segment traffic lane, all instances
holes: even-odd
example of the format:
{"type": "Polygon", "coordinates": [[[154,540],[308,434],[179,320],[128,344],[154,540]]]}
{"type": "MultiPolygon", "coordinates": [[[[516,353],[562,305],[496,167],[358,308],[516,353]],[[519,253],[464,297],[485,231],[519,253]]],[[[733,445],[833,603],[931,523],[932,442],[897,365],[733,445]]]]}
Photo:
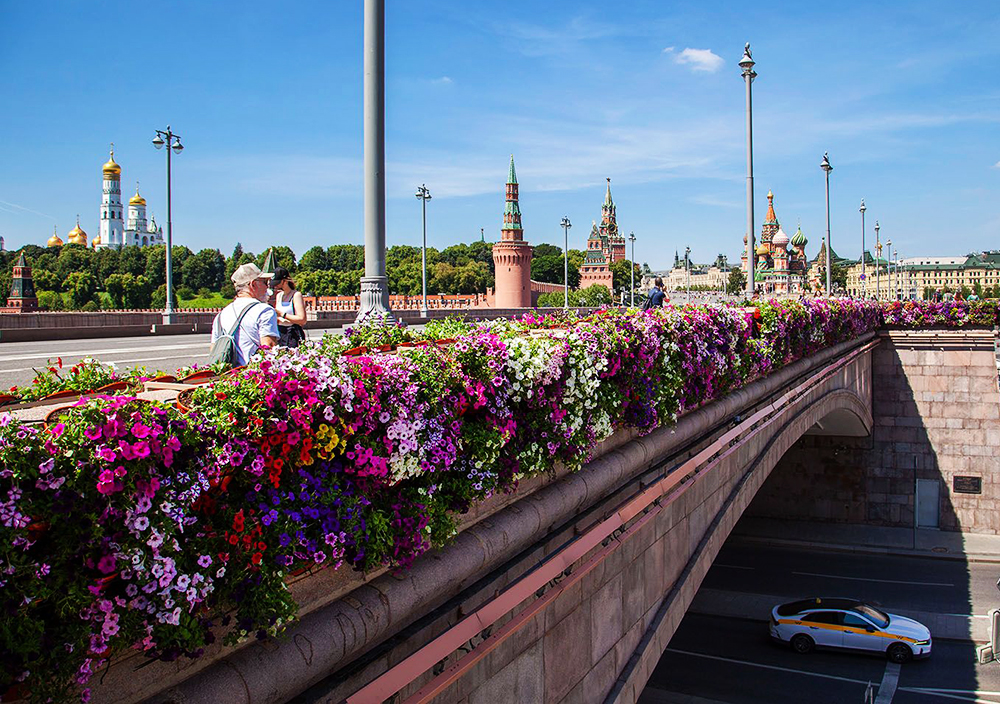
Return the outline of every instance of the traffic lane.
{"type": "Polygon", "coordinates": [[[861,702],[869,682],[877,684],[882,680],[887,662],[884,657],[833,651],[817,651],[801,657],[788,648],[773,643],[767,636],[767,622],[739,620],[690,613],[685,616],[656,667],[639,701],[643,704],[655,704],[667,700],[661,692],[676,692],[734,704],[800,704],[804,702],[861,702]]]}
{"type": "Polygon", "coordinates": [[[1000,663],[978,664],[976,644],[968,642],[948,641],[934,641],[931,657],[925,661],[906,664],[902,668],[896,695],[892,704],[926,704],[933,702],[975,701],[1000,703],[1000,663]]]}
{"type": "Polygon", "coordinates": [[[34,378],[36,369],[42,369],[61,357],[64,369],[85,358],[93,358],[105,362],[112,362],[124,368],[143,366],[149,369],[172,372],[181,367],[206,363],[211,335],[205,334],[171,336],[157,336],[7,343],[0,345],[0,388],[26,384],[34,378]]]}
{"type": "Polygon", "coordinates": [[[800,598],[806,596],[849,596],[878,602],[885,607],[967,615],[983,614],[996,603],[996,565],[919,557],[849,553],[810,548],[771,547],[744,543],[726,543],[703,581],[703,586],[717,589],[800,598]]]}

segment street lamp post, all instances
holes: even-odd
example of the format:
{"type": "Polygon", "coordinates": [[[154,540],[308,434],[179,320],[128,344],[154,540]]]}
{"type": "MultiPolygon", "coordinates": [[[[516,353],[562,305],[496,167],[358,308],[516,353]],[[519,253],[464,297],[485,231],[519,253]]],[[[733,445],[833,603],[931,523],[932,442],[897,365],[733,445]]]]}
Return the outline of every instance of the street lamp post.
{"type": "Polygon", "coordinates": [[[361,279],[360,304],[357,321],[361,322],[373,316],[387,323],[396,322],[389,307],[388,280],[386,274],[385,224],[386,220],[385,185],[385,0],[364,0],[363,41],[363,114],[364,192],[365,272],[361,279]]]}
{"type": "Polygon", "coordinates": [[[689,305],[691,299],[690,278],[690,247],[686,247],[685,252],[686,283],[686,288],[687,294],[686,298],[689,305]]]}
{"type": "Polygon", "coordinates": [[[630,231],[629,240],[631,244],[631,255],[630,282],[630,307],[634,307],[635,303],[634,299],[635,289],[634,278],[635,258],[635,254],[634,250],[636,238],[633,231],[630,231]]]}
{"type": "Polygon", "coordinates": [[[166,182],[167,200],[167,233],[165,253],[165,273],[166,295],[165,307],[162,318],[164,324],[170,324],[174,323],[172,268],[172,215],[171,192],[171,152],[180,154],[184,148],[180,140],[180,136],[173,132],[168,124],[166,130],[156,130],[156,135],[152,141],[155,148],[160,149],[166,144],[167,166],[167,178],[166,182]]]}
{"type": "Polygon", "coordinates": [[[432,197],[428,189],[425,184],[421,184],[417,189],[415,196],[422,201],[422,218],[423,228],[422,251],[422,291],[421,316],[426,318],[429,314],[427,304],[427,272],[426,249],[426,204],[432,197]]]}
{"type": "Polygon", "coordinates": [[[876,236],[876,255],[875,259],[876,271],[876,300],[880,300],[880,262],[882,246],[879,239],[879,234],[880,226],[878,221],[876,221],[874,228],[876,236]]]}
{"type": "Polygon", "coordinates": [[[886,242],[887,248],[887,280],[889,288],[889,293],[888,297],[890,300],[894,297],[893,294],[892,259],[892,244],[891,239],[886,242]]]}
{"type": "Polygon", "coordinates": [[[564,230],[564,309],[568,309],[568,231],[572,226],[568,216],[564,216],[560,223],[564,230]]]}
{"type": "Polygon", "coordinates": [[[830,211],[829,188],[829,175],[833,168],[828,159],[828,153],[825,152],[820,166],[825,171],[826,191],[826,218],[827,222],[826,245],[826,296],[830,297],[832,292],[831,248],[832,250],[830,227],[830,211]]]}
{"type": "Polygon", "coordinates": [[[747,150],[747,184],[746,188],[747,204],[747,271],[746,292],[747,298],[752,298],[754,291],[754,257],[755,253],[754,240],[753,166],[752,135],[752,83],[757,74],[753,70],[755,63],[752,58],[749,41],[745,46],[744,55],[739,63],[745,83],[746,93],[746,128],[747,150]]]}
{"type": "Polygon", "coordinates": [[[865,216],[866,208],[864,200],[863,198],[859,210],[861,214],[862,224],[862,242],[861,265],[862,298],[867,298],[867,285],[865,273],[865,216]]]}

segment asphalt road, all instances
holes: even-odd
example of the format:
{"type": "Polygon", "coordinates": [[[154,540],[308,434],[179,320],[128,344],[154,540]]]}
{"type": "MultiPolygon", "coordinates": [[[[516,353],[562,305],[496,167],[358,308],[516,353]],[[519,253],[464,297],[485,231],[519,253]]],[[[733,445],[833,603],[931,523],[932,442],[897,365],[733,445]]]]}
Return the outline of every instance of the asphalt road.
{"type": "Polygon", "coordinates": [[[995,586],[1000,570],[1000,564],[890,555],[878,555],[776,548],[750,543],[735,543],[731,541],[724,546],[702,584],[703,587],[760,594],[786,595],[792,598],[815,596],[841,596],[879,602],[883,607],[943,613],[981,615],[1000,604],[1000,597],[995,586]]]}
{"type": "MultiPolygon", "coordinates": [[[[657,666],[641,698],[643,704],[737,704],[862,703],[868,682],[881,684],[888,664],[884,656],[820,650],[803,657],[769,641],[766,622],[688,613],[657,666]]],[[[817,595],[855,597],[880,603],[886,610],[905,609],[957,614],[983,614],[1000,601],[994,585],[1000,565],[929,558],[828,552],[729,543],[724,547],[704,581],[702,587],[751,594],[771,594],[791,599],[817,595]]],[[[892,703],[927,704],[934,702],[1000,702],[1000,663],[977,664],[974,643],[936,640],[930,659],[903,665],[892,703]]]]}
{"type": "MultiPolygon", "coordinates": [[[[640,704],[673,704],[683,702],[714,704],[862,704],[869,682],[879,687],[890,665],[883,656],[819,650],[804,656],[769,641],[766,623],[688,614],[679,627],[639,700],[640,704]],[[685,699],[681,694],[697,698],[685,699]]],[[[977,665],[973,643],[936,641],[930,659],[905,664],[901,667],[893,704],[937,704],[951,702],[1000,702],[1000,663],[977,665]]]]}

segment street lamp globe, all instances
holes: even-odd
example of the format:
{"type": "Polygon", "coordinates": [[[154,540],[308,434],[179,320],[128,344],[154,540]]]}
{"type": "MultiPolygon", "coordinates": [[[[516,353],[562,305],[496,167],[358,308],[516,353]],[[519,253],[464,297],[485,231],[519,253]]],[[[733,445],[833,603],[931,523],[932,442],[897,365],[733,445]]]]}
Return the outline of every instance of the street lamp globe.
{"type": "Polygon", "coordinates": [[[748,76],[752,79],[756,77],[756,74],[752,70],[755,63],[752,58],[750,48],[750,44],[746,42],[744,54],[739,63],[744,76],[748,76]]]}
{"type": "Polygon", "coordinates": [[[820,165],[823,170],[828,173],[833,170],[833,168],[829,161],[827,152],[825,152],[822,161],[820,165]]]}
{"type": "Polygon", "coordinates": [[[155,148],[160,149],[164,146],[164,141],[158,133],[152,141],[155,148]]]}
{"type": "Polygon", "coordinates": [[[182,144],[178,141],[177,143],[173,145],[173,147],[174,153],[178,154],[182,152],[184,148],[182,144]]]}
{"type": "Polygon", "coordinates": [[[866,208],[864,200],[862,198],[859,210],[862,214],[866,212],[866,208]]]}

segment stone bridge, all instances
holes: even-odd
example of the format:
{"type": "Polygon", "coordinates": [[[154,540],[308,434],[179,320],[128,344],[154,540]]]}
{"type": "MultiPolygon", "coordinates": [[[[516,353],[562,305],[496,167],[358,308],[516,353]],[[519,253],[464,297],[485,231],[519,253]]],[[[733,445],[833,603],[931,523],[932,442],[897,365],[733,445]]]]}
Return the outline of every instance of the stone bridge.
{"type": "Polygon", "coordinates": [[[304,701],[363,703],[396,702],[634,702],[688,607],[710,565],[735,524],[786,450],[806,433],[864,438],[872,431],[872,356],[880,341],[873,333],[802,360],[683,416],[676,426],[642,437],[620,432],[604,443],[579,473],[562,472],[523,483],[515,495],[496,497],[471,513],[453,545],[420,558],[408,572],[355,575],[327,569],[291,585],[304,615],[286,638],[173,664],[159,663],[142,671],[116,662],[95,690],[94,702],[265,703],[304,701]]]}

